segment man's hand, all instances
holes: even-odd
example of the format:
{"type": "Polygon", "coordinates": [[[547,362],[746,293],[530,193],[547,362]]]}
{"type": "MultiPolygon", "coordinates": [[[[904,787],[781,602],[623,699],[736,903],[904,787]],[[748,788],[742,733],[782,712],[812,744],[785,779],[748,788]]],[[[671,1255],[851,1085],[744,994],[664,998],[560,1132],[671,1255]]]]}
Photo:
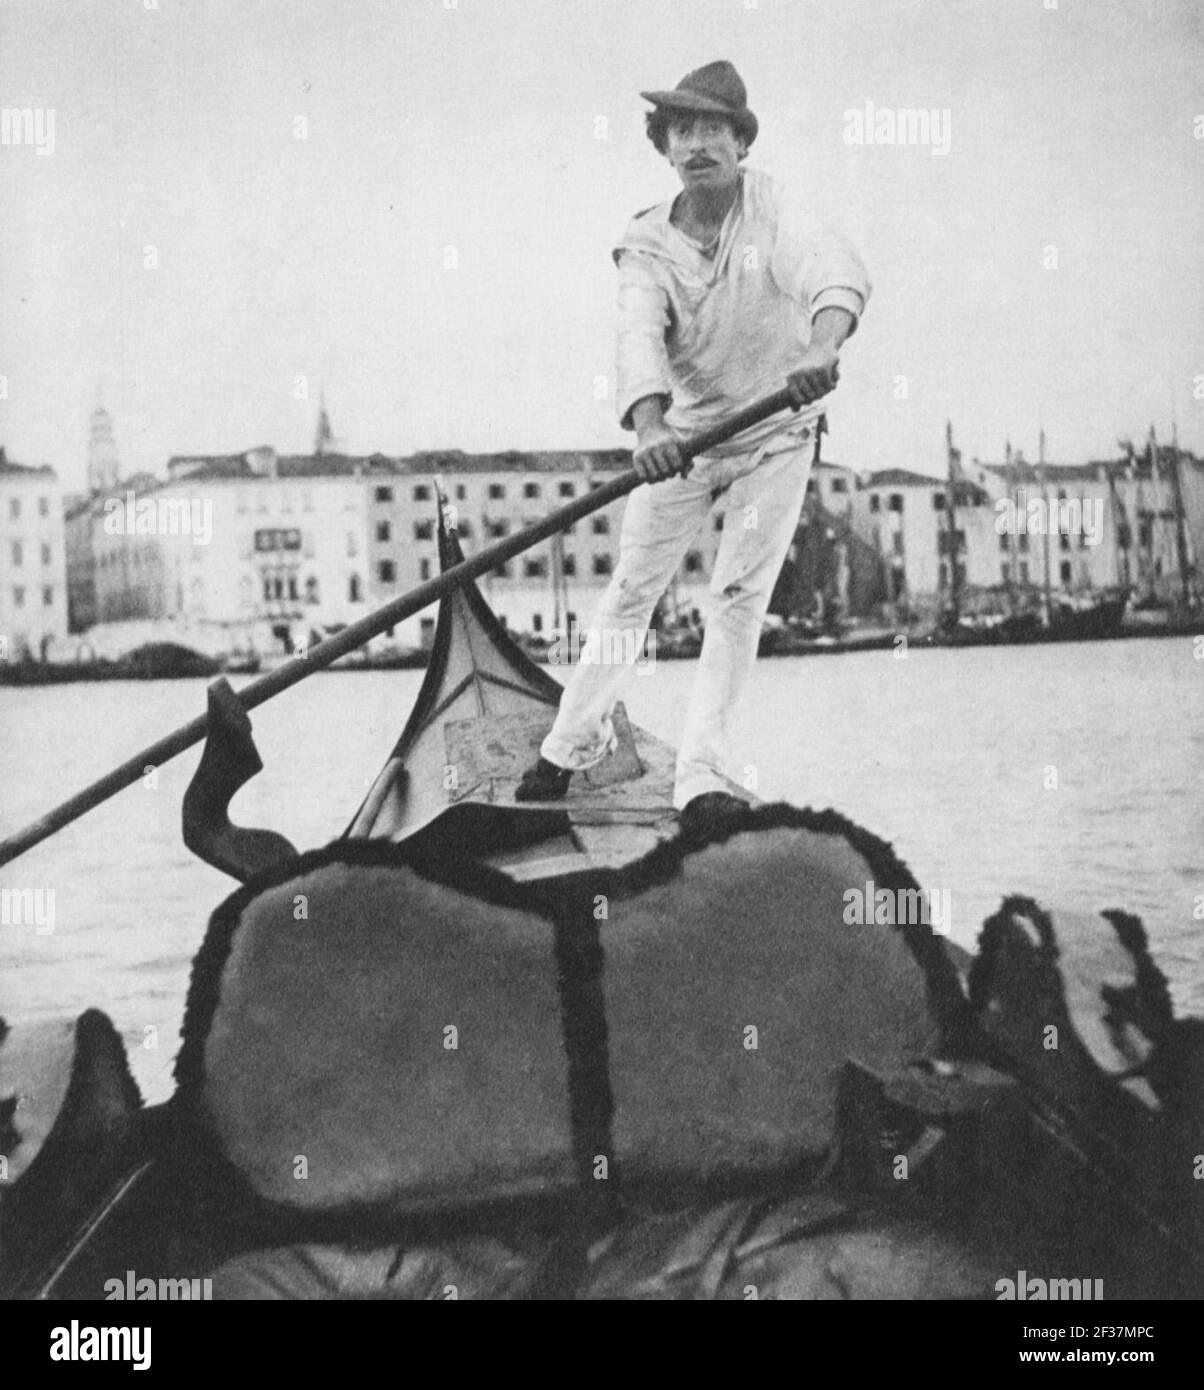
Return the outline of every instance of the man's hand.
{"type": "Polygon", "coordinates": [[[820,399],[834,389],[839,378],[838,351],[831,341],[822,340],[812,342],[805,351],[801,365],[786,379],[793,407],[797,409],[820,399]]]}
{"type": "Polygon", "coordinates": [[[643,479],[650,482],[660,481],[679,473],[684,474],[689,472],[690,465],[681,458],[680,443],[673,431],[663,424],[639,433],[637,447],[633,455],[633,466],[643,479]]]}
{"type": "Polygon", "coordinates": [[[660,397],[651,396],[640,399],[632,408],[632,419],[637,435],[637,446],[633,454],[633,464],[638,474],[647,481],[652,482],[663,480],[678,473],[685,475],[690,471],[691,464],[682,460],[679,439],[663,421],[663,405],[660,397]]]}

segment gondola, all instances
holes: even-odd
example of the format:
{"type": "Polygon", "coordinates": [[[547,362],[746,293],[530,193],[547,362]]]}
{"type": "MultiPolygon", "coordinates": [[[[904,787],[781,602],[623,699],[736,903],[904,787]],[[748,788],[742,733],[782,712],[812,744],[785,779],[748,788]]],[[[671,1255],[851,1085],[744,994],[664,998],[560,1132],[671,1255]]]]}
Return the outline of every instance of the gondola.
{"type": "MultiPolygon", "coordinates": [[[[140,1297],[482,1299],[1001,1298],[1020,1272],[1056,1297],[1197,1297],[1204,1288],[1204,1220],[1192,1165],[1200,1146],[1204,1040],[1200,1023],[1175,1017],[1138,920],[1120,911],[1083,919],[1013,896],[986,922],[973,959],[934,931],[918,883],[885,842],[834,812],[749,802],[746,816],[703,840],[684,838],[672,806],[673,750],[617,713],[617,751],[554,805],[517,804],[513,787],[552,720],[561,686],[517,648],[471,581],[443,598],[427,675],[397,744],[344,833],[326,848],[301,854],[278,833],[232,825],[229,799],[259,767],[247,716],[222,680],[211,687],[208,742],[183,807],[185,842],[241,885],[214,913],[193,966],[173,1097],[144,1107],[113,1023],[92,1009],[69,1028],[14,1030],[0,1051],[0,1149],[9,1158],[0,1192],[0,1295],[27,1299],[140,1297]],[[887,893],[888,914],[849,924],[849,892],[887,893]]],[[[447,571],[463,557],[440,508],[440,560],[447,571]]]]}

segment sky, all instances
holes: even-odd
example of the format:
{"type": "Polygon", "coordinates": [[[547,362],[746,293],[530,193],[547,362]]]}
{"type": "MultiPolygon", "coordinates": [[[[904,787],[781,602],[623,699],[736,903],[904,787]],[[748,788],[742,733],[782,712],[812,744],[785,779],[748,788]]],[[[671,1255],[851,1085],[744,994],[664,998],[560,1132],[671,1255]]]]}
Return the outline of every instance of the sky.
{"type": "Polygon", "coordinates": [[[1113,455],[1117,438],[1178,426],[1180,444],[1204,455],[1204,8],[1194,0],[297,0],[6,0],[0,15],[0,106],[54,112],[54,151],[0,146],[0,439],[11,461],[55,466],[68,489],[83,485],[89,417],[100,393],[112,413],[124,472],[162,471],[171,454],[311,449],[320,391],[344,452],[588,448],[630,443],[613,417],[614,244],[632,213],[674,194],[678,183],[644,136],[642,89],[672,87],[690,69],[724,56],[740,69],[762,128],[748,163],[788,182],[861,249],[875,287],[863,324],[844,352],[826,456],[859,469],[943,470],[946,418],[965,457],[1002,458],[1005,438],[1034,458],[1042,424],[1054,462],[1113,455]],[[947,111],[949,153],[924,145],[849,144],[850,110],[947,111]]]}

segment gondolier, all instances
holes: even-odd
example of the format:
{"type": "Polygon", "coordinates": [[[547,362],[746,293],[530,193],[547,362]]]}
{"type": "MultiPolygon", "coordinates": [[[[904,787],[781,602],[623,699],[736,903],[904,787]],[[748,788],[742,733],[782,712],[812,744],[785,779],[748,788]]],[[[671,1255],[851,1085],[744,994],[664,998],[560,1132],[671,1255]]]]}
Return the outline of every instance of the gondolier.
{"type": "MultiPolygon", "coordinates": [[[[731,63],[720,60],[688,74],[674,90],[641,93],[655,108],[646,117],[648,137],[681,179],[682,193],[635,216],[614,255],[619,272],[617,404],[621,425],[636,432],[635,468],[648,481],[631,495],[624,515],[619,562],[592,624],[592,635],[619,630],[639,640],[620,644],[626,653],[638,652],[655,606],[712,509],[725,519],[711,583],[713,601],[676,767],[674,801],[684,821],[705,825],[744,807],[725,779],[733,720],[756,656],[761,626],[805,498],[818,404],[836,386],[840,347],[855,329],[871,289],[858,253],[807,214],[777,180],[741,165],[759,130],[742,80],[731,63]],[[706,428],[786,380],[797,412],[781,414],[683,467],[678,438],[706,428]]],[[[516,794],[524,802],[564,797],[573,772],[596,766],[616,745],[611,715],[631,667],[599,661],[587,642],[536,764],[525,772],[516,794]]]]}

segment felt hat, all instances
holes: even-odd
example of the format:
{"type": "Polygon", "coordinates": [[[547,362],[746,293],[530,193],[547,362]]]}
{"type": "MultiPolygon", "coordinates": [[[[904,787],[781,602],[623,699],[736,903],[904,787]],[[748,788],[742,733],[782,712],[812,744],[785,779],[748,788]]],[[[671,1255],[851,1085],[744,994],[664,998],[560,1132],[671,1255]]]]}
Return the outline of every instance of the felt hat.
{"type": "Polygon", "coordinates": [[[747,92],[744,83],[733,65],[724,59],[706,65],[687,74],[672,91],[646,91],[639,94],[658,107],[703,113],[721,114],[731,118],[737,133],[750,145],[755,140],[759,127],[757,119],[747,105],[747,92]]]}

